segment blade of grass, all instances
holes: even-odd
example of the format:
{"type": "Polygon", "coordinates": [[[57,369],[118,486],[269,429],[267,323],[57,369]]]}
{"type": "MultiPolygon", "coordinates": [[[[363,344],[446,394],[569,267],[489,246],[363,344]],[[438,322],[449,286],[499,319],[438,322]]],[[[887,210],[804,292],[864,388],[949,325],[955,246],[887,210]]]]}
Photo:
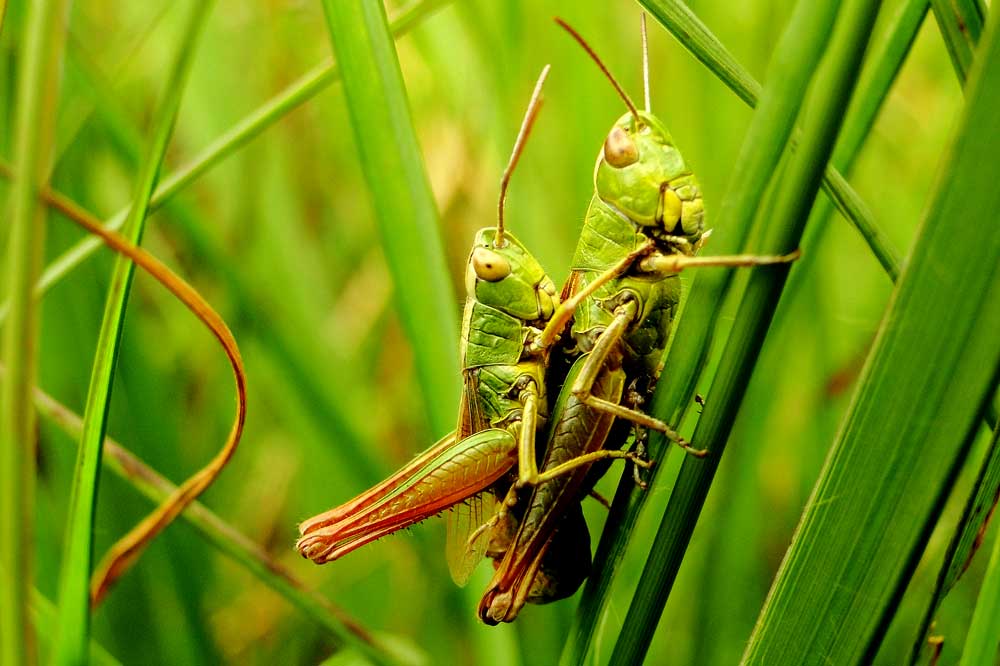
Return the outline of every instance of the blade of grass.
{"type": "Polygon", "coordinates": [[[36,375],[38,314],[31,291],[37,278],[44,245],[45,213],[36,200],[36,192],[46,184],[52,146],[59,70],[64,42],[67,1],[55,0],[30,3],[27,8],[26,27],[19,50],[17,104],[15,123],[15,158],[18,165],[11,194],[12,209],[8,247],[6,298],[11,305],[11,320],[3,338],[3,357],[11,373],[0,394],[0,578],[0,663],[15,666],[34,662],[35,649],[28,608],[33,576],[33,533],[31,520],[34,510],[35,447],[35,420],[29,397],[36,375]]]}
{"type": "MultiPolygon", "coordinates": [[[[360,624],[320,594],[309,589],[284,566],[263,549],[200,502],[194,501],[180,515],[181,519],[192,527],[213,546],[248,570],[264,584],[273,589],[313,621],[330,632],[333,637],[362,651],[377,664],[400,663],[360,624]]],[[[160,503],[177,491],[177,487],[112,438],[106,436],[101,464],[119,477],[127,481],[141,494],[155,503],[160,503]]],[[[39,413],[62,429],[70,438],[79,439],[82,431],[82,419],[71,410],[37,387],[34,392],[34,403],[39,413]]],[[[7,372],[0,366],[0,380],[7,372]]]]}
{"type": "MultiPolygon", "coordinates": [[[[906,0],[897,10],[890,22],[885,38],[873,41],[871,48],[870,67],[864,71],[848,110],[848,114],[831,159],[831,166],[842,174],[849,174],[862,146],[869,135],[892,84],[896,78],[919,30],[929,6],[927,0],[906,0]]],[[[821,247],[833,209],[832,199],[824,198],[819,200],[811,213],[812,220],[807,224],[807,232],[803,242],[804,247],[821,247]]],[[[799,263],[796,277],[789,284],[786,298],[794,301],[798,290],[812,272],[820,253],[806,253],[799,263]]],[[[901,262],[898,254],[887,241],[882,240],[888,261],[882,265],[890,279],[895,282],[899,277],[901,262]]],[[[870,219],[871,215],[866,210],[853,215],[859,219],[870,219]]],[[[848,207],[865,205],[859,200],[844,203],[848,207]]]]}
{"type": "Polygon", "coordinates": [[[937,580],[911,651],[910,663],[915,664],[918,660],[935,615],[941,603],[967,569],[983,540],[1000,495],[1000,429],[996,429],[975,483],[968,497],[962,516],[957,525],[945,555],[937,580]]]}
{"type": "MultiPolygon", "coordinates": [[[[706,272],[696,276],[665,362],[667,382],[662,383],[653,398],[652,408],[659,413],[673,415],[669,423],[682,424],[709,352],[721,304],[725,301],[732,274],[706,272]]],[[[909,0],[900,7],[887,26],[884,38],[873,43],[872,67],[860,81],[832,159],[833,164],[846,172],[860,149],[915,37],[927,9],[927,0],[909,0]]],[[[572,663],[584,641],[592,641],[596,623],[602,612],[597,600],[605,600],[648,494],[638,490],[630,478],[622,477],[594,558],[594,570],[601,573],[589,578],[563,660],[572,663]]],[[[723,254],[740,252],[749,227],[749,220],[733,221],[730,212],[753,211],[759,209],[761,198],[744,196],[739,204],[730,204],[741,173],[756,174],[756,169],[742,170],[742,156],[734,167],[733,181],[717,216],[713,218],[713,227],[720,230],[713,242],[712,252],[723,254]]],[[[790,299],[814,264],[816,253],[807,253],[799,262],[787,288],[790,299]]],[[[762,158],[772,146],[781,146],[777,138],[761,140],[758,147],[744,146],[744,153],[762,158]]],[[[893,281],[899,275],[899,260],[895,251],[886,243],[887,270],[893,281]]],[[[818,200],[812,214],[814,220],[827,220],[832,208],[831,199],[818,200]]],[[[818,247],[815,238],[826,223],[811,222],[807,229],[806,247],[818,247]]],[[[661,457],[662,439],[653,434],[648,449],[653,460],[661,457]]],[[[865,207],[858,197],[849,197],[842,202],[849,208],[865,207]]],[[[766,164],[758,160],[764,174],[775,169],[775,161],[766,164]]],[[[866,209],[851,215],[857,220],[871,219],[866,209]]],[[[650,485],[654,482],[659,469],[655,468],[650,473],[650,485]]],[[[778,81],[780,77],[768,74],[768,81],[778,81]]]]}
{"type": "Polygon", "coordinates": [[[974,666],[995,661],[1000,644],[1000,538],[996,538],[973,615],[962,656],[959,666],[974,666]]]}
{"type": "MultiPolygon", "coordinates": [[[[713,479],[788,273],[789,266],[777,266],[770,270],[753,270],[724,351],[708,402],[692,438],[711,452],[705,460],[685,459],[646,564],[612,656],[613,663],[637,663],[642,660],[654,632],[713,479]]],[[[827,26],[826,34],[832,33],[822,66],[814,76],[808,105],[803,114],[801,138],[777,188],[774,207],[767,215],[761,243],[762,252],[785,251],[799,244],[808,212],[813,203],[851,95],[879,5],[867,0],[850,0],[844,4],[834,26],[827,26]]],[[[816,39],[816,34],[797,35],[801,44],[816,39]]]]}
{"type": "MultiPolygon", "coordinates": [[[[762,87],[681,0],[639,0],[640,4],[668,30],[675,36],[681,45],[700,61],[742,100],[752,107],[756,105],[762,87]]],[[[823,188],[847,220],[857,229],[887,272],[891,272],[891,268],[898,255],[892,248],[888,238],[875,222],[860,198],[839,172],[829,166],[824,174],[823,188]]]]}
{"type": "MultiPolygon", "coordinates": [[[[377,664],[407,663],[405,659],[398,659],[372,638],[368,631],[316,592],[310,591],[284,567],[257,545],[198,502],[194,502],[180,515],[213,545],[242,565],[341,641],[354,645],[377,664]]],[[[220,327],[221,319],[197,292],[158,260],[113,232],[107,231],[98,219],[61,194],[47,189],[41,193],[42,200],[56,211],[102,239],[103,243],[129,257],[168,289],[211,328],[216,336],[231,341],[232,335],[220,327]]],[[[164,502],[179,492],[178,487],[168,481],[112,439],[105,437],[101,462],[119,476],[129,481],[141,493],[155,502],[164,502]]],[[[82,419],[42,391],[35,389],[35,404],[41,414],[56,423],[73,438],[79,440],[82,430],[82,419]]],[[[0,171],[8,167],[0,161],[0,171]]],[[[5,373],[0,366],[0,378],[5,373]]]]}
{"type": "MultiPolygon", "coordinates": [[[[98,486],[100,461],[115,368],[129,292],[134,272],[134,262],[120,256],[115,264],[108,293],[87,395],[82,432],[70,500],[69,521],[63,559],[58,606],[58,626],[54,662],[58,664],[81,664],[86,658],[89,641],[90,611],[89,581],[93,552],[94,516],[98,486]]],[[[167,83],[165,96],[154,121],[154,137],[137,180],[131,213],[123,228],[125,238],[135,244],[140,243],[149,203],[172,132],[198,37],[212,3],[197,1],[190,11],[167,83]]]]}
{"type": "Polygon", "coordinates": [[[395,297],[402,323],[414,350],[417,375],[433,432],[443,433],[454,427],[454,409],[459,371],[456,353],[458,325],[451,286],[446,271],[438,217],[411,120],[407,97],[398,61],[381,2],[323,0],[331,40],[341,69],[347,105],[362,166],[373,200],[382,241],[394,283],[395,297]]]}
{"type": "MultiPolygon", "coordinates": [[[[815,64],[819,61],[826,43],[823,39],[803,39],[803,35],[829,35],[836,13],[837,3],[822,3],[815,12],[809,4],[800,2],[784,30],[767,73],[768,84],[761,93],[752,121],[734,167],[729,187],[713,223],[713,227],[722,231],[712,251],[723,255],[740,253],[782,153],[791,136],[815,64]]],[[[669,381],[660,382],[653,396],[652,411],[669,416],[667,423],[679,424],[709,351],[720,308],[734,276],[733,271],[705,271],[697,276],[680,320],[664,366],[669,381]]],[[[563,664],[580,664],[591,648],[597,635],[595,628],[609,598],[608,594],[647,493],[637,489],[632,479],[625,474],[620,484],[594,559],[594,574],[588,579],[573,627],[562,657],[563,664]]],[[[650,433],[649,456],[657,461],[667,454],[669,442],[658,433],[650,433]]],[[[649,472],[649,484],[655,483],[661,464],[649,472]]]]}
{"type": "Polygon", "coordinates": [[[995,15],[984,37],[983,49],[970,75],[967,107],[945,159],[917,240],[883,324],[843,428],[828,459],[762,613],[743,661],[750,663],[797,663],[819,654],[832,663],[870,663],[941,510],[1000,372],[1000,351],[994,337],[1000,323],[1000,247],[966,231],[988,223],[988,212],[1000,206],[1000,193],[981,163],[1000,148],[1000,118],[994,112],[1000,100],[1000,43],[995,15]],[[948,322],[944,327],[926,326],[928,321],[948,322]],[[934,363],[913,363],[918,358],[934,358],[934,363]]]}
{"type": "Polygon", "coordinates": [[[983,6],[976,0],[929,0],[954,68],[960,82],[965,83],[972,63],[976,45],[983,30],[986,12],[983,6]]]}
{"type": "MultiPolygon", "coordinates": [[[[149,212],[154,212],[168,200],[214,166],[340,78],[337,64],[328,60],[318,65],[234,125],[206,147],[185,165],[162,177],[149,203],[149,212]]],[[[101,244],[97,239],[86,238],[65,252],[47,266],[36,286],[36,297],[40,297],[86,259],[95,253],[101,244]]],[[[452,0],[419,0],[400,13],[392,25],[392,32],[397,38],[452,0]]],[[[112,230],[120,230],[131,210],[127,206],[111,216],[105,225],[112,230]]],[[[6,321],[11,303],[0,304],[0,326],[6,321]]]]}
{"type": "MultiPolygon", "coordinates": [[[[363,641],[371,642],[367,632],[313,592],[311,600],[302,596],[303,586],[262,550],[199,503],[194,502],[184,516],[215,545],[238,560],[298,606],[313,614],[319,623],[342,634],[338,622],[363,641]],[[277,574],[279,579],[270,578],[271,573],[277,574]],[[330,613],[337,619],[331,623],[330,613]],[[324,604],[330,611],[324,614],[324,604]]],[[[232,344],[232,335],[221,323],[221,319],[196,291],[157,259],[113,232],[107,231],[97,219],[63,196],[47,189],[40,195],[46,203],[90,232],[99,236],[106,245],[130,258],[167,288],[206,324],[218,338],[224,339],[227,346],[232,344]]],[[[145,495],[155,501],[165,501],[177,494],[179,489],[111,439],[105,437],[104,448],[112,457],[110,461],[102,456],[101,461],[122,477],[130,481],[145,495]]],[[[82,434],[82,419],[46,394],[36,388],[35,403],[41,413],[58,424],[73,438],[79,439],[82,434]]]]}
{"type": "MultiPolygon", "coordinates": [[[[55,635],[56,621],[56,606],[36,589],[32,593],[31,609],[33,622],[39,629],[39,635],[43,643],[49,643],[55,635]]],[[[90,643],[87,663],[99,666],[120,666],[120,662],[95,640],[91,639],[90,643]]]]}
{"type": "MultiPolygon", "coordinates": [[[[351,466],[360,478],[372,484],[384,476],[383,462],[376,458],[377,454],[368,443],[377,435],[356,418],[350,419],[350,407],[345,405],[344,395],[331,390],[321,374],[315,372],[315,350],[305,348],[295,327],[268,325],[258,327],[252,331],[267,340],[259,349],[274,358],[274,367],[282,371],[316,420],[319,430],[354,454],[351,466]]],[[[193,261],[217,273],[225,281],[227,290],[234,302],[231,316],[247,332],[247,324],[258,320],[254,313],[259,312],[266,297],[261,288],[248,278],[248,268],[242,263],[235,267],[226,260],[227,253],[213,236],[205,231],[208,221],[201,218],[196,209],[180,197],[166,199],[164,205],[174,228],[193,251],[193,261]]],[[[141,133],[119,100],[115,91],[101,71],[71,40],[68,51],[68,62],[74,64],[96,104],[96,114],[110,134],[125,166],[131,169],[139,167],[143,145],[141,133]]],[[[343,385],[364,387],[359,371],[348,367],[346,363],[338,367],[343,385]]],[[[374,397],[361,390],[351,390],[357,397],[357,404],[370,404],[374,397]]],[[[0,160],[0,174],[4,165],[0,160]]]]}

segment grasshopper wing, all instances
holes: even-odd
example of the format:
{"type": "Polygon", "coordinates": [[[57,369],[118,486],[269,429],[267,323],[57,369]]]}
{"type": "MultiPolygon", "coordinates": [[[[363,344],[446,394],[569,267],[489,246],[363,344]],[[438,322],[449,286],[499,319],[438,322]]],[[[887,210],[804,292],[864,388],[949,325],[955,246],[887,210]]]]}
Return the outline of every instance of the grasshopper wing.
{"type": "Polygon", "coordinates": [[[447,515],[447,535],[446,558],[452,578],[458,586],[464,586],[479,563],[485,556],[490,540],[490,532],[487,523],[495,513],[496,499],[492,490],[486,490],[455,506],[447,515]]]}
{"type": "MultiPolygon", "coordinates": [[[[452,578],[457,585],[464,586],[479,562],[483,559],[490,540],[489,530],[485,523],[494,515],[496,502],[494,492],[485,488],[481,493],[472,496],[452,508],[446,516],[447,523],[446,558],[452,578]]],[[[460,439],[488,429],[489,423],[484,415],[478,395],[478,373],[474,370],[463,374],[463,390],[460,398],[458,431],[460,439]]]]}

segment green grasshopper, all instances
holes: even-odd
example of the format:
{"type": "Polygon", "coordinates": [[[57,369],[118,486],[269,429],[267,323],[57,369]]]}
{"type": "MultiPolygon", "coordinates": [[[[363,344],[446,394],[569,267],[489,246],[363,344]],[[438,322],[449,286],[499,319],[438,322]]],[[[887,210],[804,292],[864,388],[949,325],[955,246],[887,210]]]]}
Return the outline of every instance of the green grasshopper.
{"type": "MultiPolygon", "coordinates": [[[[526,602],[559,534],[561,517],[576,507],[595,479],[589,464],[608,457],[608,446],[623,445],[631,428],[657,429],[690,453],[701,457],[708,452],[693,448],[667,424],[641,411],[641,405],[658,380],[664,351],[682,292],[678,272],[689,266],[752,266],[792,261],[799,255],[695,257],[706,237],[701,189],[663,124],[649,111],[648,82],[646,86],[646,111],[640,112],[587,43],[570,26],[557,19],[599,65],[629,109],[612,127],[599,154],[594,174],[595,192],[587,212],[560,307],[528,349],[544,349],[553,344],[572,318],[567,354],[574,359],[552,408],[542,472],[522,471],[520,482],[535,485],[516,532],[479,606],[479,617],[487,624],[512,621],[526,602]]],[[[589,561],[589,550],[576,556],[589,561]]]]}
{"type": "MultiPolygon", "coordinates": [[[[547,418],[548,404],[545,389],[545,351],[539,347],[529,352],[529,346],[549,320],[559,303],[555,285],[524,245],[504,229],[504,204],[508,183],[539,108],[541,89],[549,69],[547,65],[538,81],[501,183],[497,226],[477,232],[466,273],[467,298],[463,316],[462,347],[463,388],[457,428],[384,481],[342,505],[302,522],[297,547],[301,554],[319,563],[330,562],[368,543],[448,509],[448,564],[455,582],[463,585],[482,556],[501,557],[514,528],[509,521],[491,532],[491,539],[483,536],[484,517],[492,514],[496,497],[503,496],[511,481],[507,478],[516,464],[535,466],[535,434],[547,418]]],[[[542,567],[553,574],[540,577],[531,598],[553,598],[569,586],[574,591],[587,572],[569,580],[566,567],[542,567]]],[[[590,539],[581,512],[575,517],[565,519],[568,548],[556,546],[553,553],[578,549],[582,538],[590,539]]]]}

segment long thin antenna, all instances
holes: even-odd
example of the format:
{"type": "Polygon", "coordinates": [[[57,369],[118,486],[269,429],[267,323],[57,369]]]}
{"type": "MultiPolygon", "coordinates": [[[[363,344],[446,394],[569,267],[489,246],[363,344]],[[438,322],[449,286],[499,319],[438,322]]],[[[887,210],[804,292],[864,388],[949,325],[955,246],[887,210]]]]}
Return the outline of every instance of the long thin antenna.
{"type": "Polygon", "coordinates": [[[645,111],[651,113],[649,74],[649,62],[646,20],[646,12],[641,12],[641,32],[642,54],[642,65],[645,111]]]}
{"type": "Polygon", "coordinates": [[[638,111],[633,102],[596,53],[580,34],[559,17],[555,17],[555,21],[575,39],[590,56],[609,80],[625,103],[635,119],[636,127],[641,126],[641,120],[638,111]]]}
{"type": "Polygon", "coordinates": [[[542,104],[541,91],[550,69],[550,65],[545,65],[537,81],[513,148],[512,153],[501,180],[498,206],[497,229],[494,241],[494,247],[504,247],[504,213],[506,194],[511,176],[518,162],[524,146],[542,104]]]}

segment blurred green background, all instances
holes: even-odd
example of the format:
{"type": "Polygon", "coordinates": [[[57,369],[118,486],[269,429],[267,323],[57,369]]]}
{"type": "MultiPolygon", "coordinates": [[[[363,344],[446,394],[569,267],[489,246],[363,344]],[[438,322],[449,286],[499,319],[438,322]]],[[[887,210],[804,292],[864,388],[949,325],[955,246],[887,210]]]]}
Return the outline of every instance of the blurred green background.
{"type": "MultiPolygon", "coordinates": [[[[321,568],[301,559],[293,549],[297,521],[349,499],[443,435],[429,430],[408,347],[394,309],[389,278],[340,87],[334,83],[192,183],[151,217],[144,245],[198,288],[230,323],[246,360],[250,395],[247,429],[239,453],[202,501],[379,637],[422,663],[554,663],[576,608],[574,600],[526,609],[514,625],[488,629],[475,620],[475,606],[490,573],[485,564],[465,591],[454,587],[445,567],[443,521],[433,520],[321,568]]],[[[544,108],[510,187],[507,222],[561,284],[592,188],[593,159],[622,104],[591,62],[550,20],[559,14],[586,36],[634,98],[641,98],[639,8],[633,2],[458,0],[429,15],[396,42],[415,125],[438,208],[458,313],[467,251],[475,230],[494,223],[498,182],[536,77],[544,64],[552,63],[544,108]]],[[[786,295],[756,371],[728,450],[664,617],[648,663],[731,664],[738,660],[844,410],[890,293],[890,282],[854,230],[836,219],[804,250],[818,268],[786,295]]],[[[95,615],[95,638],[123,663],[315,663],[334,653],[338,641],[256,578],[179,522],[158,539],[95,615]]],[[[182,26],[185,3],[74,2],[57,117],[55,187],[105,220],[130,201],[137,161],[149,140],[149,124],[182,26]]],[[[177,483],[207,461],[226,435],[232,410],[232,386],[223,354],[194,319],[148,276],[140,275],[131,296],[108,433],[177,483]]],[[[210,15],[194,63],[163,174],[187,164],[209,143],[332,53],[321,3],[277,0],[255,3],[221,0],[210,15]]],[[[928,17],[849,179],[902,252],[908,247],[963,97],[934,20],[928,17]]],[[[650,23],[651,101],[703,184],[709,227],[750,118],[750,110],[655,23],[650,23]]],[[[39,384],[68,407],[81,412],[112,258],[103,250],[54,287],[43,302],[39,384]]],[[[76,442],[41,420],[37,512],[37,586],[46,597],[55,598],[76,442]]],[[[690,6],[759,80],[792,6],[789,0],[696,0],[690,6]]],[[[611,648],[671,485],[667,475],[652,492],[597,646],[611,648]]],[[[150,509],[150,504],[117,476],[102,476],[96,552],[101,553],[150,509]]],[[[13,2],[0,37],[0,156],[11,157],[15,59],[24,11],[13,2]]],[[[983,562],[979,561],[944,605],[936,630],[950,637],[965,632],[983,562]]],[[[921,610],[904,605],[879,657],[898,664],[909,648],[921,610]]],[[[83,236],[71,223],[51,215],[45,257],[53,259],[83,236]]],[[[596,541],[606,510],[589,500],[584,506],[596,541]]],[[[921,566],[911,587],[929,588],[937,569],[921,566]]],[[[950,534],[932,536],[927,558],[939,557],[950,534]]],[[[597,489],[611,496],[619,473],[617,466],[597,489]]],[[[348,649],[334,663],[351,663],[356,653],[348,649]]],[[[436,399],[455,404],[459,377],[452,393],[436,399]]]]}

